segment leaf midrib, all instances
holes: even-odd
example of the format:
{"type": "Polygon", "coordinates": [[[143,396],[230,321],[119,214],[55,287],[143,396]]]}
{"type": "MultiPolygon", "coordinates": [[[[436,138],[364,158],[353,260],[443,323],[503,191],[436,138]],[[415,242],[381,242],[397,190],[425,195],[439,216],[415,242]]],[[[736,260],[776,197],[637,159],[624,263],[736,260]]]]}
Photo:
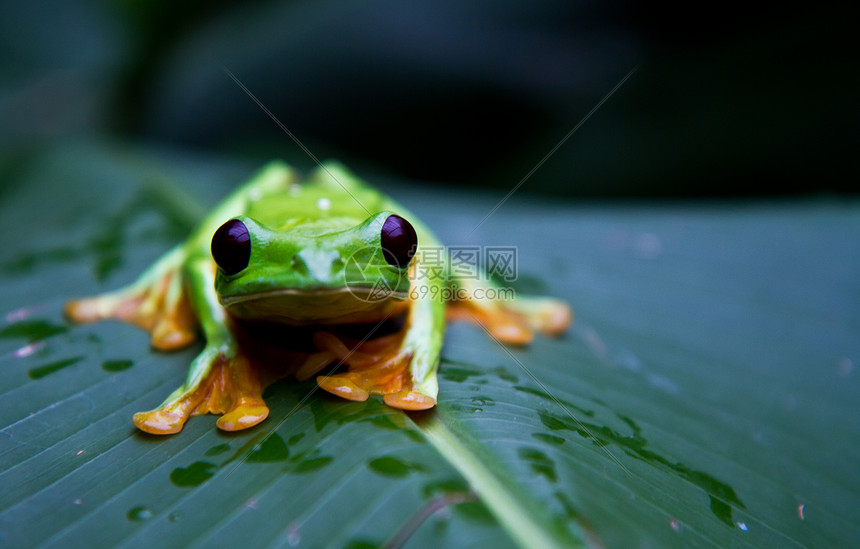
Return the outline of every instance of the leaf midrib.
{"type": "Polygon", "coordinates": [[[449,428],[444,413],[438,410],[427,417],[408,416],[410,422],[424,435],[427,440],[466,480],[514,541],[523,548],[544,548],[585,547],[583,540],[568,534],[567,539],[561,539],[557,528],[553,528],[537,515],[536,504],[520,489],[510,481],[506,482],[498,473],[504,469],[494,457],[485,452],[480,454],[472,449],[480,447],[479,443],[469,439],[463,431],[449,428]]]}

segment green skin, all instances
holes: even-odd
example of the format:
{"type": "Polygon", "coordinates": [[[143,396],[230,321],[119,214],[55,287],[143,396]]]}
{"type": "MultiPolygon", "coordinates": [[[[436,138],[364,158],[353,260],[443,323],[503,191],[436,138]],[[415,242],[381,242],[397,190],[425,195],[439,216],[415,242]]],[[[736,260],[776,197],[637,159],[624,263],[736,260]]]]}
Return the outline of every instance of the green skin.
{"type": "MultiPolygon", "coordinates": [[[[241,328],[233,319],[274,322],[290,326],[308,326],[382,322],[399,310],[397,303],[408,299],[408,321],[399,351],[394,355],[407,362],[412,392],[386,401],[393,406],[420,409],[435,405],[438,388],[436,375],[445,328],[446,311],[445,290],[453,286],[472,296],[486,295],[495,287],[488,280],[456,279],[448,264],[426,269],[418,292],[411,284],[408,267],[391,266],[385,259],[381,243],[381,227],[392,212],[408,220],[416,231],[419,246],[413,264],[420,260],[422,248],[441,247],[437,239],[417,218],[395,202],[359,181],[338,163],[323,164],[305,180],[283,162],[271,162],[215,208],[185,242],[167,253],[129,286],[100,296],[68,302],[65,313],[80,323],[115,317],[138,324],[151,331],[154,347],[173,350],[194,341],[195,317],[207,339],[204,349],[192,363],[185,383],[170,395],[158,409],[135,415],[135,423],[145,431],[161,434],[178,432],[198,402],[215,367],[227,366],[229,379],[238,387],[239,401],[217,421],[220,429],[244,429],[265,419],[268,409],[252,388],[257,381],[238,342],[239,330],[252,331],[254,326],[241,328]],[[245,268],[231,276],[216,268],[210,251],[212,236],[229,219],[240,219],[250,232],[250,260],[245,268]]],[[[481,323],[492,338],[511,344],[527,344],[534,330],[557,336],[570,324],[571,312],[565,303],[547,298],[518,296],[516,300],[468,299],[468,304],[451,309],[468,312],[458,317],[481,323]]]]}
{"type": "MultiPolygon", "coordinates": [[[[162,404],[162,409],[193,390],[208,375],[214,356],[234,357],[239,350],[230,323],[225,322],[225,309],[239,319],[275,321],[290,325],[333,324],[382,321],[385,317],[382,307],[388,300],[369,299],[368,292],[372,287],[392,288],[390,300],[403,300],[408,296],[409,280],[405,271],[389,265],[384,259],[380,242],[381,225],[394,211],[409,220],[417,232],[419,246],[439,246],[438,240],[421,222],[395,202],[362,183],[338,163],[329,162],[300,183],[299,175],[283,162],[272,162],[215,208],[180,248],[173,261],[181,261],[190,297],[206,338],[206,347],[192,364],[187,381],[162,404]],[[251,236],[251,257],[247,268],[229,277],[219,269],[212,283],[210,244],[213,232],[231,217],[243,220],[251,236]]],[[[438,392],[436,375],[445,327],[445,304],[439,291],[417,297],[412,306],[409,328],[403,342],[402,352],[411,354],[410,370],[414,389],[435,399],[438,392]]],[[[441,275],[423,281],[429,286],[444,286],[441,275]]]]}

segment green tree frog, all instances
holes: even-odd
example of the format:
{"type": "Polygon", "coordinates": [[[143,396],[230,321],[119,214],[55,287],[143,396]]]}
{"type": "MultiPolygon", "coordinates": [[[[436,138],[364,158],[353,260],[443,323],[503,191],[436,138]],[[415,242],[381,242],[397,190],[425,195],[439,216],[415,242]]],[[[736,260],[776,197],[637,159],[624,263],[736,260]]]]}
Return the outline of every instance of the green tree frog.
{"type": "Polygon", "coordinates": [[[252,427],[267,418],[269,411],[262,396],[265,385],[290,374],[302,381],[315,377],[320,388],[349,400],[364,401],[372,394],[382,395],[386,405],[407,410],[429,409],[436,405],[438,389],[436,376],[447,318],[468,320],[481,324],[492,337],[509,344],[527,344],[535,330],[551,334],[563,333],[571,321],[571,309],[563,302],[548,298],[518,296],[515,300],[488,299],[494,287],[489,280],[454,277],[444,253],[435,255],[443,262],[417,277],[423,250],[441,246],[428,227],[397,203],[363,183],[338,163],[328,161],[303,180],[293,168],[277,160],[267,165],[216,207],[186,241],[166,253],[133,283],[114,292],[67,302],[65,312],[73,321],[86,322],[112,318],[137,324],[150,332],[152,345],[159,350],[174,350],[193,343],[199,326],[206,340],[203,350],[192,362],[185,382],[155,409],[134,414],[133,422],[141,430],[158,435],[179,432],[190,416],[207,413],[221,414],[216,425],[227,432],[252,427]],[[402,321],[392,332],[374,337],[374,331],[386,320],[398,318],[402,321]],[[361,338],[337,331],[346,325],[372,326],[361,338]],[[317,375],[333,362],[347,367],[328,375],[317,375]]]}

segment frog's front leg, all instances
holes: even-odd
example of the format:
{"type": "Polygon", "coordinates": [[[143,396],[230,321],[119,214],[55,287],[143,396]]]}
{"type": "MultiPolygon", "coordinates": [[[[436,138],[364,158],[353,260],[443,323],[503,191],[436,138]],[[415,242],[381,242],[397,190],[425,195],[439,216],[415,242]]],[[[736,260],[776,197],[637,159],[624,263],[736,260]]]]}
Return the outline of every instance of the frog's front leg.
{"type": "Polygon", "coordinates": [[[206,338],[206,346],[192,363],[185,383],[177,389],[156,409],[135,414],[133,423],[142,430],[154,434],[170,434],[179,432],[190,416],[208,413],[223,414],[217,421],[217,426],[223,430],[232,431],[252,427],[267,418],[269,411],[262,397],[263,384],[260,378],[260,372],[253,361],[243,352],[236,334],[238,329],[218,302],[214,289],[214,265],[207,259],[200,259],[186,263],[186,273],[191,301],[196,311],[206,338]]]}
{"type": "MultiPolygon", "coordinates": [[[[425,410],[435,406],[438,392],[437,371],[445,327],[445,304],[441,297],[441,290],[415,296],[411,301],[407,322],[403,329],[395,334],[367,341],[349,349],[329,335],[317,335],[314,340],[318,348],[335,356],[350,367],[347,373],[317,377],[318,386],[329,392],[350,400],[366,400],[371,393],[383,395],[385,404],[396,408],[408,410],[425,410]]],[[[431,285],[440,285],[439,281],[432,281],[431,285]]]]}

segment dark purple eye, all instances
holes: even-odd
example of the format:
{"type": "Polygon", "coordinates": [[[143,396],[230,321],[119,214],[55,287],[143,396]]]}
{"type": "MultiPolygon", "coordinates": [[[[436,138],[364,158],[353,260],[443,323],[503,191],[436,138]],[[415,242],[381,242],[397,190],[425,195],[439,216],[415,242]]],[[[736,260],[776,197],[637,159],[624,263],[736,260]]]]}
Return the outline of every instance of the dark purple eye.
{"type": "Polygon", "coordinates": [[[401,217],[396,215],[390,215],[384,222],[381,233],[381,243],[383,254],[387,262],[391,265],[400,268],[406,268],[414,255],[417,247],[417,237],[414,229],[410,223],[401,217]]]}
{"type": "Polygon", "coordinates": [[[230,275],[236,274],[247,267],[250,259],[251,249],[250,236],[247,228],[243,222],[236,219],[232,219],[223,224],[213,235],[211,246],[212,256],[218,266],[225,274],[230,275]]]}

